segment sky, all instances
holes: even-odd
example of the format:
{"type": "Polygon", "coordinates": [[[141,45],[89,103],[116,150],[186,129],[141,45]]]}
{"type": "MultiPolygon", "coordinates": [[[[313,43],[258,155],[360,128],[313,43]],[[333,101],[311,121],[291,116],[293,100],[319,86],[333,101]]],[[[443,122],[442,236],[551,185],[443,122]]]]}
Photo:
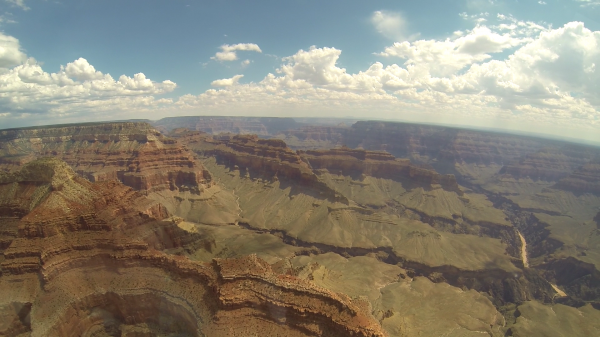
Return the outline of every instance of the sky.
{"type": "Polygon", "coordinates": [[[600,0],[459,0],[455,1],[313,0],[209,1],[175,0],[0,0],[0,128],[124,119],[159,119],[164,117],[199,115],[304,117],[332,117],[393,120],[509,130],[600,143],[600,0]]]}

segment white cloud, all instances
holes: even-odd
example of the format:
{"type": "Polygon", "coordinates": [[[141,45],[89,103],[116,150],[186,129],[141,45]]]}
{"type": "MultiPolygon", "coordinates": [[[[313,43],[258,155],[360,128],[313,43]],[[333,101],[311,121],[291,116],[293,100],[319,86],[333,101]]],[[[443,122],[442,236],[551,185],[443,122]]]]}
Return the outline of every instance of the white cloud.
{"type": "Polygon", "coordinates": [[[26,10],[26,11],[30,9],[27,5],[26,5],[24,0],[4,0],[7,2],[13,5],[14,6],[20,7],[21,9],[26,10]]]}
{"type": "Polygon", "coordinates": [[[266,114],[270,111],[301,111],[305,114],[311,111],[332,111],[341,115],[352,113],[369,118],[376,110],[378,117],[394,118],[402,110],[402,118],[426,115],[439,121],[488,124],[511,125],[516,128],[539,127],[543,126],[561,133],[569,127],[600,131],[600,102],[597,96],[600,83],[598,68],[600,47],[599,32],[592,32],[581,23],[573,22],[557,29],[551,29],[535,23],[521,21],[505,16],[506,26],[477,26],[471,30],[455,33],[443,40],[422,40],[395,44],[384,51],[389,56],[402,57],[407,62],[385,66],[378,62],[363,71],[351,73],[336,64],[342,52],[338,49],[312,47],[285,58],[281,67],[258,83],[232,85],[218,90],[211,89],[197,96],[189,95],[180,98],[175,104],[181,108],[228,113],[266,114]],[[514,52],[504,59],[493,59],[492,54],[517,48],[514,52]]]}
{"type": "Polygon", "coordinates": [[[371,22],[378,32],[384,36],[388,38],[393,40],[400,41],[405,39],[406,21],[403,17],[401,13],[386,11],[375,11],[370,18],[371,22]]]}
{"type": "MultiPolygon", "coordinates": [[[[35,118],[66,118],[73,115],[82,116],[86,119],[93,119],[91,115],[107,112],[129,111],[169,103],[163,100],[155,99],[154,96],[173,91],[177,85],[169,80],[159,83],[149,80],[142,72],[131,77],[124,75],[120,76],[118,80],[114,80],[112,76],[98,71],[83,58],[77,60],[60,67],[60,71],[56,73],[47,73],[35,60],[31,58],[16,66],[0,73],[0,110],[6,114],[3,118],[7,120],[15,120],[22,116],[39,115],[35,118]]],[[[115,118],[120,118],[118,114],[115,118]]]]}
{"type": "Polygon", "coordinates": [[[248,59],[247,59],[243,61],[242,60],[241,65],[243,67],[247,66],[252,62],[248,59]]]}
{"type": "MultiPolygon", "coordinates": [[[[457,31],[442,39],[395,43],[380,53],[391,62],[387,65],[377,62],[357,72],[350,72],[337,64],[342,51],[331,47],[318,48],[314,46],[283,58],[278,69],[257,82],[239,83],[243,75],[212,81],[213,88],[198,95],[184,95],[175,100],[157,99],[156,95],[171,91],[177,86],[168,80],[158,84],[141,74],[114,78],[97,70],[83,58],[68,64],[55,73],[47,73],[32,59],[0,73],[0,122],[30,113],[67,118],[82,113],[111,114],[116,112],[159,114],[187,114],[194,113],[244,115],[279,115],[283,113],[319,116],[327,115],[388,118],[484,125],[510,125],[514,128],[544,128],[560,133],[572,126],[575,137],[584,130],[594,137],[600,134],[600,69],[600,31],[591,31],[578,21],[553,29],[544,24],[517,20],[513,16],[498,15],[496,25],[474,24],[473,29],[457,31]]],[[[223,53],[254,49],[251,44],[226,46],[223,53]]],[[[18,41],[13,50],[19,50],[18,41]]]]}
{"type": "Polygon", "coordinates": [[[95,70],[93,66],[89,64],[87,60],[83,58],[79,58],[79,59],[69,64],[64,68],[65,74],[71,78],[79,80],[88,80],[101,79],[104,75],[100,72],[95,70]]]}
{"type": "Polygon", "coordinates": [[[22,63],[27,59],[26,55],[22,52],[20,47],[19,40],[11,36],[7,36],[0,32],[0,68],[6,68],[17,65],[22,63]]]}
{"type": "Polygon", "coordinates": [[[500,34],[492,31],[488,28],[484,26],[478,26],[466,34],[453,34],[453,36],[443,41],[435,40],[419,40],[411,43],[409,42],[396,43],[392,46],[387,48],[379,55],[387,57],[398,57],[404,59],[406,65],[414,65],[434,74],[444,76],[451,75],[469,65],[478,62],[491,58],[490,53],[496,53],[523,43],[522,39],[510,36],[510,34],[500,34]]]}
{"type": "Polygon", "coordinates": [[[241,44],[229,45],[223,45],[220,47],[222,51],[215,54],[211,59],[222,61],[233,61],[237,60],[237,51],[252,51],[262,53],[262,51],[258,45],[250,43],[239,43],[241,44]]]}
{"type": "Polygon", "coordinates": [[[574,1],[579,2],[581,7],[593,7],[600,6],[600,1],[598,0],[576,0],[574,1]]]}
{"type": "Polygon", "coordinates": [[[227,87],[232,86],[237,84],[238,82],[244,75],[236,75],[231,78],[226,79],[222,79],[216,80],[211,82],[211,86],[218,87],[227,87]]]}

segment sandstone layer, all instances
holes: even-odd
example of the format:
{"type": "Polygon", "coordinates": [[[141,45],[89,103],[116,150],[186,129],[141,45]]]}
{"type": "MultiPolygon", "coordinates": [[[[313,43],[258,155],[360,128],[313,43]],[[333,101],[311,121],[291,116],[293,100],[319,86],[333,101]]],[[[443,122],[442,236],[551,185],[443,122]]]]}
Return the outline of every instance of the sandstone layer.
{"type": "Polygon", "coordinates": [[[193,156],[174,140],[166,137],[146,123],[124,122],[126,123],[97,123],[74,125],[38,127],[4,130],[0,130],[0,170],[13,171],[23,164],[35,158],[50,156],[62,159],[70,165],[77,173],[91,181],[102,181],[117,179],[126,185],[146,194],[163,190],[200,192],[210,181],[210,174],[195,160],[193,156]]]}
{"type": "Polygon", "coordinates": [[[386,151],[377,151],[355,150],[344,147],[339,149],[298,151],[299,156],[314,169],[325,169],[331,172],[339,172],[345,175],[357,176],[366,175],[381,178],[403,181],[407,184],[412,184],[430,187],[436,185],[442,186],[445,190],[453,191],[462,196],[462,193],[453,175],[441,175],[433,170],[422,168],[411,164],[410,160],[406,159],[397,159],[386,151]]]}
{"type": "Polygon", "coordinates": [[[178,334],[194,336],[241,336],[252,335],[325,336],[337,335],[358,336],[385,336],[379,324],[371,315],[368,303],[335,293],[298,278],[273,272],[270,265],[255,256],[233,259],[216,259],[209,263],[199,263],[182,256],[166,254],[162,250],[197,244],[202,238],[179,229],[174,221],[165,220],[168,215],[164,207],[116,181],[92,183],[76,175],[65,163],[55,159],[42,159],[27,164],[17,173],[0,175],[0,188],[3,193],[13,193],[12,199],[22,200],[20,204],[4,205],[15,210],[10,214],[18,219],[17,235],[3,253],[2,272],[0,279],[0,315],[6,319],[0,326],[4,335],[24,334],[34,336],[93,336],[119,333],[123,336],[178,334]]]}

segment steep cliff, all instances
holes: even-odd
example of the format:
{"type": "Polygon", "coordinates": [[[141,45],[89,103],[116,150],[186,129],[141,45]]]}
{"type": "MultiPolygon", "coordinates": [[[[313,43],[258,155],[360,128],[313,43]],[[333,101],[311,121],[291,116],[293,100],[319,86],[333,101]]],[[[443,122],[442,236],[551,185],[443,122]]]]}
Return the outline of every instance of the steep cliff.
{"type": "Polygon", "coordinates": [[[597,149],[589,147],[568,144],[568,145],[561,147],[544,148],[534,153],[528,154],[522,158],[506,164],[498,173],[509,175],[515,178],[530,178],[534,180],[555,181],[567,176],[578,168],[591,160],[600,153],[597,149]]]}
{"type": "MultiPolygon", "coordinates": [[[[0,317],[4,318],[0,328],[3,335],[59,336],[118,335],[127,336],[177,334],[196,336],[241,336],[254,335],[320,336],[339,335],[366,336],[385,336],[383,330],[371,314],[368,303],[335,293],[295,277],[275,273],[267,263],[254,256],[231,259],[217,259],[210,263],[199,263],[182,256],[169,255],[160,250],[184,246],[203,239],[179,229],[174,221],[166,220],[168,214],[162,206],[116,181],[92,183],[78,176],[62,161],[47,158],[29,163],[19,172],[0,175],[0,190],[13,192],[13,199],[21,200],[12,213],[18,217],[18,233],[4,252],[0,280],[0,317]]],[[[4,227],[4,219],[0,218],[0,227],[4,227]]]]}
{"type": "Polygon", "coordinates": [[[167,133],[176,128],[184,128],[194,131],[199,131],[211,134],[229,133],[244,134],[257,134],[263,136],[274,135],[284,130],[296,128],[300,125],[294,119],[290,118],[256,117],[235,117],[213,116],[190,116],[188,117],[174,117],[164,118],[153,123],[156,128],[161,131],[167,133]]]}
{"type": "Polygon", "coordinates": [[[0,130],[0,169],[7,171],[15,170],[21,164],[39,157],[52,156],[63,160],[73,167],[76,172],[92,181],[100,181],[118,179],[126,185],[147,194],[155,191],[168,190],[190,191],[198,193],[210,182],[210,175],[199,163],[194,160],[193,156],[175,141],[164,136],[147,123],[99,123],[0,130]]]}
{"type": "Polygon", "coordinates": [[[410,163],[409,159],[397,159],[389,153],[382,151],[376,151],[356,150],[345,148],[341,148],[328,150],[319,150],[298,151],[299,156],[314,169],[325,169],[331,172],[339,172],[343,174],[357,177],[364,175],[401,181],[408,186],[415,185],[430,188],[435,185],[439,185],[447,191],[453,191],[461,195],[463,193],[460,189],[453,175],[442,175],[432,170],[419,167],[410,163]]]}
{"type": "Polygon", "coordinates": [[[575,192],[578,193],[589,193],[600,194],[600,161],[596,160],[585,164],[577,169],[570,175],[560,180],[555,186],[557,188],[575,192]]]}

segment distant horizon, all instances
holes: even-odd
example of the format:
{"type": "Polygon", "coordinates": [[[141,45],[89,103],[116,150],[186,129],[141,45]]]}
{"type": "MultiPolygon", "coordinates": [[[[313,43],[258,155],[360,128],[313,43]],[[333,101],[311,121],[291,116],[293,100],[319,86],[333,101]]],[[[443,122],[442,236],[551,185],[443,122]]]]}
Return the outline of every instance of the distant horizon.
{"type": "Polygon", "coordinates": [[[462,125],[448,124],[429,122],[414,122],[401,120],[381,119],[374,118],[372,119],[366,119],[350,117],[312,117],[290,116],[281,117],[273,116],[238,116],[202,115],[187,115],[185,116],[175,116],[165,117],[158,119],[126,119],[97,121],[49,124],[32,125],[20,127],[0,128],[0,131],[20,130],[51,127],[57,127],[83,125],[105,124],[110,123],[125,123],[129,122],[140,123],[147,123],[151,125],[164,119],[191,118],[248,118],[252,119],[269,118],[292,119],[297,122],[297,119],[354,121],[349,127],[358,122],[381,122],[420,125],[434,126],[453,129],[495,133],[513,135],[541,139],[545,139],[589,146],[600,147],[600,141],[596,142],[589,140],[575,138],[563,137],[554,134],[534,133],[529,133],[517,130],[494,128],[479,127],[467,125],[462,125]]]}
{"type": "Polygon", "coordinates": [[[309,118],[314,117],[373,119],[511,131],[600,144],[600,0],[558,0],[546,1],[472,0],[403,2],[384,0],[375,2],[336,0],[315,3],[298,0],[252,3],[237,0],[210,2],[143,0],[117,1],[57,1],[0,0],[0,128],[124,119],[157,119],[186,115],[256,116],[309,118]]]}

